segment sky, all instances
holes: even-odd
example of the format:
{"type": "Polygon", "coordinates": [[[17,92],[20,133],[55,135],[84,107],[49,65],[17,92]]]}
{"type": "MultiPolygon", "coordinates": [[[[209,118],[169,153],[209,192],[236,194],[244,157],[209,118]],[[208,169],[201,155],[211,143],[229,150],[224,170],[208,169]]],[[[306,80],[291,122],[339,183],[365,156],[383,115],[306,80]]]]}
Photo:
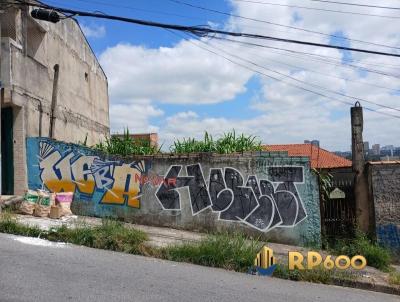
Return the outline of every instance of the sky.
{"type": "MultiPolygon", "coordinates": [[[[288,144],[301,143],[306,139],[319,139],[322,147],[331,151],[351,149],[350,106],[359,98],[364,109],[364,140],[383,145],[400,145],[400,119],[383,114],[400,116],[400,58],[383,56],[279,42],[233,37],[236,42],[207,37],[199,38],[165,30],[108,20],[77,17],[108,78],[109,84],[111,133],[122,133],[127,126],[131,133],[158,132],[160,143],[167,149],[174,140],[190,137],[201,138],[206,130],[216,138],[234,129],[239,133],[255,135],[265,144],[288,144]],[[268,47],[260,47],[244,43],[254,43],[268,47]]],[[[72,0],[68,1],[52,0],[45,3],[75,9],[174,24],[205,26],[216,29],[257,34],[394,53],[400,53],[400,10],[346,6],[305,0],[268,0],[249,1],[227,0],[178,0],[224,13],[217,13],[196,8],[171,0],[72,0]],[[387,16],[381,17],[319,11],[253,2],[264,2],[283,5],[293,5],[387,16]]],[[[382,6],[400,7],[399,0],[383,0],[378,3],[382,6]]],[[[347,2],[379,5],[370,0],[352,0],[347,2]]]]}

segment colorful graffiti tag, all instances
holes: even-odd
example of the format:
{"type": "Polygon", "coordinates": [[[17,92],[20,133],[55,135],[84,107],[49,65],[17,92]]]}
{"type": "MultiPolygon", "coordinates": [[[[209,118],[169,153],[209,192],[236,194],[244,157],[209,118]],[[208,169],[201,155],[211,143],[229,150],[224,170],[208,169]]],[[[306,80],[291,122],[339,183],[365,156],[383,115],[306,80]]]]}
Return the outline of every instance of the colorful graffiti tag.
{"type": "Polygon", "coordinates": [[[146,215],[150,212],[168,215],[168,211],[176,211],[183,216],[185,212],[181,210],[185,203],[181,198],[187,198],[192,217],[202,213],[209,215],[214,213],[213,217],[220,221],[242,224],[262,232],[268,232],[275,228],[293,228],[308,217],[304,203],[299,192],[309,192],[305,185],[304,166],[288,164],[265,166],[255,174],[245,175],[238,168],[220,166],[204,171],[200,163],[185,165],[165,165],[165,159],[122,161],[76,145],[57,142],[42,138],[28,140],[31,150],[28,157],[29,167],[30,189],[44,188],[52,192],[75,192],[75,201],[80,213],[98,216],[117,215],[146,215]],[[142,209],[135,213],[124,211],[130,209],[142,209]],[[167,172],[162,176],[158,175],[159,170],[167,172]],[[116,208],[112,206],[124,206],[128,208],[116,208]],[[156,170],[154,164],[160,168],[156,170]]]}
{"type": "Polygon", "coordinates": [[[101,198],[97,201],[102,204],[119,205],[125,205],[135,208],[140,208],[141,186],[143,182],[143,175],[145,172],[145,165],[144,161],[135,161],[129,164],[118,162],[120,161],[106,161],[97,156],[92,156],[83,154],[76,150],[68,150],[61,152],[48,142],[43,141],[39,143],[39,157],[40,179],[44,186],[51,192],[78,192],[83,196],[89,198],[93,197],[95,192],[100,193],[101,198]]]}
{"type": "Polygon", "coordinates": [[[250,175],[245,182],[241,173],[234,168],[210,168],[209,180],[207,185],[200,163],[185,166],[187,176],[179,176],[184,166],[174,165],[170,167],[165,177],[176,179],[174,183],[162,182],[156,192],[157,199],[164,210],[181,210],[180,189],[188,188],[192,215],[196,215],[207,209],[219,214],[219,220],[243,223],[263,232],[267,232],[276,227],[294,227],[307,217],[306,211],[297,189],[296,185],[304,182],[303,166],[276,166],[267,168],[268,179],[258,180],[256,175],[250,175]]]}

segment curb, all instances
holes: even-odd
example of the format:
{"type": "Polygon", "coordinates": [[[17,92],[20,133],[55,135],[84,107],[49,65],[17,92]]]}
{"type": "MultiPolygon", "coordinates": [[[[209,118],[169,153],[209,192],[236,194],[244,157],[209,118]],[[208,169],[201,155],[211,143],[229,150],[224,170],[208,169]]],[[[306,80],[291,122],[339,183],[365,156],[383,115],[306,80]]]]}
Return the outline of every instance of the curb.
{"type": "Polygon", "coordinates": [[[369,283],[361,281],[354,281],[348,280],[334,279],[332,284],[334,285],[353,288],[378,292],[395,295],[399,295],[400,297],[400,287],[389,286],[381,284],[377,284],[369,283]]]}

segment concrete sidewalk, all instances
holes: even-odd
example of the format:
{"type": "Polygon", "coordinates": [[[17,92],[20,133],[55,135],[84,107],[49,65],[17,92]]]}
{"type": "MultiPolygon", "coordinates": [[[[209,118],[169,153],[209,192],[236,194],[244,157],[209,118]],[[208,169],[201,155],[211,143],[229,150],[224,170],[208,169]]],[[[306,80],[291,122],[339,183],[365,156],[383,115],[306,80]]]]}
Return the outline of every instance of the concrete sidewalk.
{"type": "MultiPolygon", "coordinates": [[[[149,238],[148,245],[158,248],[190,242],[197,242],[206,237],[207,234],[180,230],[168,228],[157,227],[126,223],[125,224],[126,227],[140,230],[146,233],[149,238]]],[[[345,286],[382,292],[400,295],[400,286],[391,285],[388,281],[390,275],[371,267],[367,267],[359,273],[356,281],[348,281],[338,280],[334,284],[345,286]]],[[[59,220],[22,215],[16,215],[19,222],[23,224],[32,226],[36,225],[43,230],[48,230],[51,228],[65,225],[72,228],[84,224],[93,226],[101,224],[101,218],[74,216],[64,217],[59,220]]],[[[287,256],[289,251],[298,251],[304,254],[311,249],[295,246],[273,243],[267,243],[268,247],[272,248],[275,256],[279,262],[287,262],[287,256]]],[[[327,251],[318,251],[322,254],[327,255],[327,251]]],[[[396,269],[400,271],[400,269],[397,265],[396,269]]]]}

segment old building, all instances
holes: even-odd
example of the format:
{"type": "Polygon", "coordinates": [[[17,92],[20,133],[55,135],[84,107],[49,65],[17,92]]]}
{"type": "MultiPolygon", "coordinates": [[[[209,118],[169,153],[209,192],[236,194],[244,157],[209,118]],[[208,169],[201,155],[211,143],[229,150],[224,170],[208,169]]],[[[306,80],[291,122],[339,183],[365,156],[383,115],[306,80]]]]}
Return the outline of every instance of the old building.
{"type": "Polygon", "coordinates": [[[26,138],[40,136],[70,142],[84,141],[87,136],[87,144],[94,144],[109,133],[109,105],[107,79],[95,55],[77,22],[72,18],[65,19],[55,24],[34,19],[30,15],[31,7],[4,7],[0,14],[1,26],[0,80],[1,84],[1,114],[2,194],[22,194],[27,187],[26,138]]]}

